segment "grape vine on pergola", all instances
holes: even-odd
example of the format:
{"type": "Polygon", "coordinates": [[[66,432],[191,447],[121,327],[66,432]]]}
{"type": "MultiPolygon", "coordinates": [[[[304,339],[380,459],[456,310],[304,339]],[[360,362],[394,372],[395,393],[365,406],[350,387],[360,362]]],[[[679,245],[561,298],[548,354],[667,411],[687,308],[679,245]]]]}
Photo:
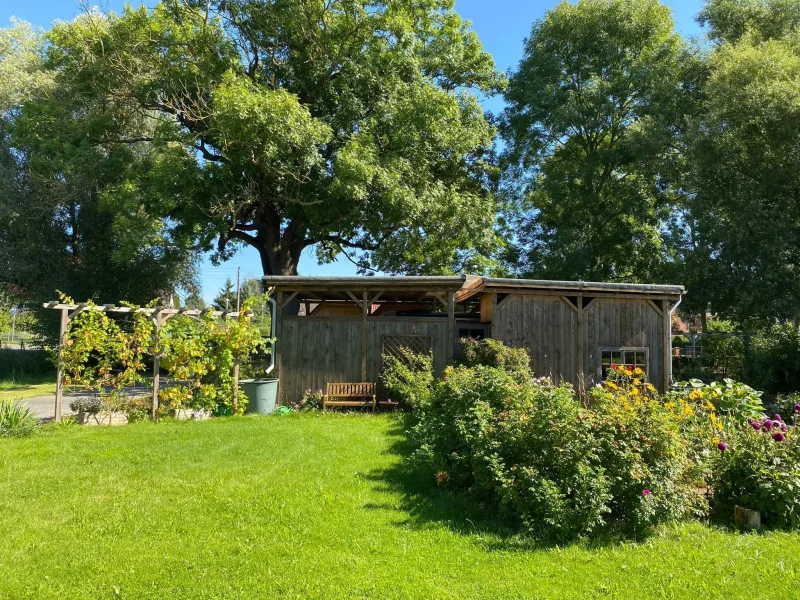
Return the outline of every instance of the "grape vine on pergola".
{"type": "MultiPolygon", "coordinates": [[[[208,309],[190,309],[186,308],[117,306],[113,304],[97,305],[86,303],[68,304],[56,301],[52,301],[43,304],[44,309],[61,310],[57,362],[57,381],[55,403],[55,420],[60,422],[63,395],[64,377],[62,358],[63,352],[66,342],[66,335],[68,324],[83,311],[90,310],[95,310],[108,313],[140,313],[147,314],[154,324],[153,337],[153,344],[157,340],[161,327],[172,317],[182,315],[196,318],[206,315],[211,315],[218,318],[238,318],[242,312],[236,311],[219,311],[208,309]]],[[[155,420],[158,408],[159,378],[159,357],[154,354],[153,359],[153,383],[151,416],[155,420]]],[[[234,407],[238,406],[238,384],[239,366],[237,361],[234,367],[234,407]]]]}

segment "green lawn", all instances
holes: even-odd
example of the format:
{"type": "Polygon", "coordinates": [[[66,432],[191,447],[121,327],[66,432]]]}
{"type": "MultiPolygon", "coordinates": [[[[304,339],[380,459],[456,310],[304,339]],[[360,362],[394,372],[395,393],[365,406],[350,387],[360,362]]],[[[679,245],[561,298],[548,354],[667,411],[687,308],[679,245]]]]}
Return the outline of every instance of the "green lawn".
{"type": "Polygon", "coordinates": [[[199,423],[138,424],[116,428],[73,427],[21,440],[0,440],[0,598],[545,598],[797,598],[800,581],[800,534],[739,535],[696,524],[667,528],[644,543],[576,544],[562,548],[539,548],[507,533],[485,515],[401,468],[403,440],[397,420],[389,416],[315,414],[265,418],[220,419],[199,423]]]}
{"type": "Polygon", "coordinates": [[[0,381],[0,401],[7,399],[21,400],[30,398],[55,394],[55,378],[43,378],[29,382],[7,381],[0,381]]]}

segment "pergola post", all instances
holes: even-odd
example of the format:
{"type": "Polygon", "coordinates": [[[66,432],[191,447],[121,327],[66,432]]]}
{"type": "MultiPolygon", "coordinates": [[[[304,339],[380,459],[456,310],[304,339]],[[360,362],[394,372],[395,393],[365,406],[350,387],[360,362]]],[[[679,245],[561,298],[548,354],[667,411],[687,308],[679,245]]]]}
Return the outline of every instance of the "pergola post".
{"type": "Polygon", "coordinates": [[[57,375],[54,418],[56,422],[60,422],[61,418],[63,391],[63,386],[64,376],[62,360],[64,347],[66,342],[66,330],[69,318],[69,309],[63,307],[61,311],[59,335],[58,355],[57,362],[57,375]]]}
{"type": "Polygon", "coordinates": [[[162,321],[160,312],[156,311],[153,315],[154,329],[152,338],[153,350],[153,385],[152,398],[151,419],[156,422],[159,403],[158,399],[160,380],[160,362],[157,350],[157,345],[162,321]]]}
{"type": "Polygon", "coordinates": [[[455,342],[454,338],[455,324],[455,294],[452,290],[448,291],[447,302],[448,313],[447,330],[447,336],[448,340],[446,358],[447,356],[447,363],[451,365],[453,358],[453,350],[455,342]]]}
{"type": "Polygon", "coordinates": [[[669,391],[671,384],[672,346],[671,321],[670,306],[668,300],[663,300],[663,328],[664,332],[663,351],[664,356],[663,367],[663,389],[662,393],[666,393],[669,391]]]}
{"type": "Polygon", "coordinates": [[[577,346],[578,388],[578,393],[583,392],[585,388],[585,366],[584,333],[584,322],[583,295],[577,296],[577,330],[576,334],[577,338],[577,346]]]}
{"type": "Polygon", "coordinates": [[[362,317],[361,340],[361,382],[367,382],[367,330],[368,324],[367,320],[370,307],[370,303],[366,289],[362,294],[362,317]]]}

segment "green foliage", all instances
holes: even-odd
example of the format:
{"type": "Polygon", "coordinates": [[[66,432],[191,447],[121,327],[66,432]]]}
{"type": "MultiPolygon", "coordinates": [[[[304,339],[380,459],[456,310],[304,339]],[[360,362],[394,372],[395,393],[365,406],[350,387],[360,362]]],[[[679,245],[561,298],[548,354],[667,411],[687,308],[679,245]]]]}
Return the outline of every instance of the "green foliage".
{"type": "Polygon", "coordinates": [[[632,281],[653,278],[666,254],[661,233],[676,193],[659,170],[672,154],[670,130],[675,130],[683,117],[685,97],[681,93],[682,82],[693,64],[674,28],[669,8],[655,0],[581,0],[576,3],[561,2],[532,26],[519,67],[510,79],[501,131],[507,146],[504,156],[514,227],[507,235],[521,243],[512,266],[525,274],[560,279],[632,281]]]}
{"type": "Polygon", "coordinates": [[[430,397],[434,381],[433,364],[433,357],[429,355],[417,354],[404,347],[400,347],[400,356],[388,355],[384,356],[383,370],[381,376],[384,384],[391,395],[406,406],[413,409],[424,409],[430,402],[430,397]]]}
{"type": "Polygon", "coordinates": [[[800,4],[792,0],[707,0],[698,17],[698,21],[709,29],[708,36],[717,42],[738,43],[744,36],[751,36],[758,40],[766,40],[784,37],[788,33],[795,31],[800,23],[800,4]]]}
{"type": "Polygon", "coordinates": [[[5,437],[28,437],[36,433],[37,429],[38,419],[34,413],[21,404],[12,400],[2,400],[0,403],[0,438],[5,437]]]}
{"type": "Polygon", "coordinates": [[[49,376],[55,376],[55,369],[49,352],[42,350],[24,350],[0,349],[0,380],[13,380],[22,381],[49,376]]]}
{"type": "Polygon", "coordinates": [[[747,356],[746,374],[747,382],[756,387],[772,392],[788,392],[800,390],[800,320],[778,324],[772,324],[753,337],[747,356]]]}
{"type": "Polygon", "coordinates": [[[675,391],[669,393],[670,398],[686,397],[692,400],[706,400],[721,412],[740,422],[744,422],[748,419],[762,417],[764,413],[764,406],[761,399],[762,393],[741,382],[726,378],[723,382],[715,381],[707,385],[697,378],[686,382],[677,382],[675,391]]]}
{"type": "Polygon", "coordinates": [[[417,448],[413,458],[441,485],[498,501],[526,530],[538,538],[562,541],[611,529],[634,535],[641,535],[657,524],[683,518],[702,508],[691,493],[696,471],[677,416],[661,402],[652,386],[642,386],[631,376],[628,384],[594,390],[589,408],[582,407],[571,386],[554,386],[545,381],[522,377],[519,372],[481,365],[449,367],[444,377],[433,384],[429,401],[414,412],[418,420],[409,433],[417,448]]]}
{"type": "MultiPolygon", "coordinates": [[[[243,361],[265,346],[268,340],[262,337],[260,331],[251,325],[250,306],[255,299],[250,299],[242,305],[239,317],[220,320],[209,314],[202,315],[196,319],[183,315],[173,317],[161,328],[157,348],[161,363],[174,379],[180,380],[181,384],[168,387],[159,393],[164,405],[174,410],[182,408],[211,410],[221,414],[233,414],[234,363],[243,361]]],[[[247,398],[240,390],[236,412],[241,415],[247,406],[247,398]]]]}
{"type": "Polygon", "coordinates": [[[751,425],[733,430],[726,437],[727,448],[717,452],[712,482],[715,500],[721,509],[732,512],[734,504],[760,511],[767,525],[800,528],[800,437],[796,426],[788,427],[779,421],[764,419],[759,421],[752,421],[751,425]]]}
{"type": "Polygon", "coordinates": [[[237,309],[237,295],[235,287],[229,277],[212,302],[212,306],[217,310],[225,311],[227,310],[232,311],[237,309]]]}
{"type": "Polygon", "coordinates": [[[323,398],[324,395],[322,390],[314,391],[309,388],[297,402],[290,404],[290,407],[293,412],[300,412],[321,410],[323,398]]]}
{"type": "Polygon", "coordinates": [[[478,340],[465,338],[460,341],[460,349],[457,359],[458,364],[468,367],[482,365],[501,369],[523,378],[529,378],[532,373],[530,363],[530,357],[524,348],[511,347],[498,340],[492,339],[478,340]]]}
{"type": "Polygon", "coordinates": [[[156,232],[183,241],[191,239],[223,260],[245,243],[258,249],[266,274],[295,274],[302,249],[316,245],[320,260],[329,262],[345,251],[364,268],[373,267],[390,272],[449,272],[466,264],[490,268],[486,257],[498,244],[493,229],[495,202],[490,192],[496,174],[489,161],[494,131],[473,93],[493,94],[503,86],[503,79],[473,33],[446,0],[405,2],[333,0],[327,3],[292,0],[270,3],[252,0],[213,1],[200,9],[193,3],[165,0],[151,9],[127,7],[120,15],[93,13],[50,30],[47,67],[60,83],[80,91],[77,127],[97,133],[95,144],[115,148],[137,138],[152,168],[147,171],[123,171],[108,202],[134,220],[128,209],[138,205],[147,216],[168,217],[169,231],[156,232]]]}

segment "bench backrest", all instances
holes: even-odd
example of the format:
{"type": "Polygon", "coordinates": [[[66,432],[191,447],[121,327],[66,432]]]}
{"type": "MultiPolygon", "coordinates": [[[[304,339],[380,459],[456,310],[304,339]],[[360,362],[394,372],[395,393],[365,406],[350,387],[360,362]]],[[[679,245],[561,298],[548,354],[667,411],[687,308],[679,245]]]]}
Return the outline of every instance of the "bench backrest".
{"type": "Polygon", "coordinates": [[[330,397],[361,397],[374,396],[376,393],[376,383],[327,383],[327,388],[326,395],[330,397]]]}

